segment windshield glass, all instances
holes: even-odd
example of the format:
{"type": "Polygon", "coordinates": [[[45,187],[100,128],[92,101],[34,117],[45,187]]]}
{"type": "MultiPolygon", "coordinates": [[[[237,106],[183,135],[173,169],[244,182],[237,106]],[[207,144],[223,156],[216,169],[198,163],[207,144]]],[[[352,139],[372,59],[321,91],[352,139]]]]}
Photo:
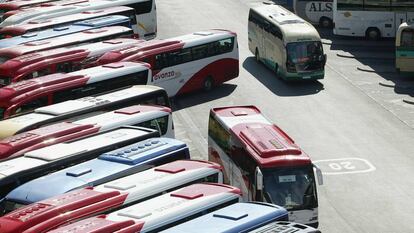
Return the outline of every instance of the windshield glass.
{"type": "Polygon", "coordinates": [[[324,64],[324,57],[322,43],[319,41],[311,41],[307,42],[303,42],[287,43],[287,57],[288,61],[287,62],[292,64],[296,66],[296,71],[305,71],[318,70],[323,68],[324,64]]]}
{"type": "Polygon", "coordinates": [[[10,84],[10,80],[12,80],[8,77],[4,76],[0,76],[0,87],[5,86],[10,84]]]}
{"type": "Polygon", "coordinates": [[[292,167],[273,169],[267,169],[263,170],[264,187],[265,197],[267,201],[284,207],[289,210],[312,208],[317,207],[316,190],[312,166],[307,166],[305,167],[292,168],[292,167]]]}

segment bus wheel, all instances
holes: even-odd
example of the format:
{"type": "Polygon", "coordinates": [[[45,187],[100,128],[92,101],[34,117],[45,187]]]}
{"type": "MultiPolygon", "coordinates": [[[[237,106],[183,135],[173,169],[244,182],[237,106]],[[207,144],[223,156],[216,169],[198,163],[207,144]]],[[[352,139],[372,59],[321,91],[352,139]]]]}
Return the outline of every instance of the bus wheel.
{"type": "Polygon", "coordinates": [[[257,48],[256,47],[255,54],[255,58],[258,63],[260,63],[260,61],[259,52],[257,48]]]}
{"type": "Polygon", "coordinates": [[[320,27],[325,28],[331,28],[333,24],[331,19],[327,17],[321,17],[319,23],[320,27]]]}
{"type": "Polygon", "coordinates": [[[373,27],[369,28],[368,28],[366,32],[366,38],[369,40],[379,40],[381,36],[381,35],[380,31],[376,28],[371,28],[373,27]]]}
{"type": "Polygon", "coordinates": [[[211,76],[207,76],[204,81],[203,84],[203,90],[206,91],[210,91],[213,87],[213,78],[211,76]]]}

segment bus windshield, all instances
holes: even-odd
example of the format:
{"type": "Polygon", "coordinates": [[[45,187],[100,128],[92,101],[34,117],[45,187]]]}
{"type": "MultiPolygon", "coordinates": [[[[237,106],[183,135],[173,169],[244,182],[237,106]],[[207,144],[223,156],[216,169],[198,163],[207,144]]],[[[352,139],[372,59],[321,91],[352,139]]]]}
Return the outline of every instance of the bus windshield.
{"type": "Polygon", "coordinates": [[[292,167],[272,169],[263,169],[264,189],[265,197],[270,202],[284,207],[288,210],[296,210],[317,207],[317,202],[315,190],[316,190],[314,177],[311,165],[306,167],[302,167],[292,168],[292,167]]]}
{"type": "Polygon", "coordinates": [[[311,41],[307,42],[295,42],[287,44],[287,55],[288,59],[287,63],[289,63],[295,66],[297,71],[311,71],[316,70],[323,69],[324,65],[324,57],[322,45],[321,41],[311,41]]]}

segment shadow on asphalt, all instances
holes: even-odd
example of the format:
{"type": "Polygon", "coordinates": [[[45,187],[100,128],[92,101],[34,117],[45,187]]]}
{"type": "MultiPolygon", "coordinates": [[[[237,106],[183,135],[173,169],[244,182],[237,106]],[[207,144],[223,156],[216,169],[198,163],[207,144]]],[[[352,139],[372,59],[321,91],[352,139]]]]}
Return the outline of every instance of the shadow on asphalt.
{"type": "Polygon", "coordinates": [[[197,92],[184,95],[172,98],[171,100],[171,104],[174,111],[179,110],[207,102],[217,99],[219,99],[228,96],[236,89],[237,85],[224,83],[224,84],[215,87],[210,91],[205,91],[201,90],[197,92]]]}
{"type": "Polygon", "coordinates": [[[254,57],[247,57],[241,66],[246,70],[271,91],[275,94],[279,96],[300,96],[316,94],[317,93],[324,89],[324,87],[322,83],[318,81],[303,81],[287,82],[276,76],[273,72],[268,69],[262,64],[257,63],[254,57]]]}

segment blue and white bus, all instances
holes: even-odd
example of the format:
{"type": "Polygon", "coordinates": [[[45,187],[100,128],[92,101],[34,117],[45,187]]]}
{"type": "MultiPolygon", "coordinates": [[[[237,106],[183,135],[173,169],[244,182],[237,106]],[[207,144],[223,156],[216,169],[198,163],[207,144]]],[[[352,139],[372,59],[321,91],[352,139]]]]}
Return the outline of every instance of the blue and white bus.
{"type": "MultiPolygon", "coordinates": [[[[74,233],[83,233],[87,232],[100,233],[116,232],[119,233],[130,233],[159,232],[175,225],[213,211],[220,208],[239,202],[241,198],[241,193],[239,189],[231,186],[215,183],[204,183],[202,184],[194,184],[183,188],[151,199],[108,214],[85,219],[50,231],[50,233],[65,233],[69,232],[74,233]]],[[[197,228],[194,232],[198,232],[197,228]]]]}
{"type": "Polygon", "coordinates": [[[163,231],[163,233],[193,233],[196,228],[198,233],[244,233],[276,221],[288,221],[288,213],[286,209],[272,204],[260,202],[249,202],[247,203],[237,203],[215,211],[192,220],[163,231]]]}
{"type": "Polygon", "coordinates": [[[74,23],[71,25],[58,27],[37,32],[32,32],[11,38],[4,39],[0,40],[0,48],[10,47],[29,42],[55,38],[61,36],[84,31],[103,27],[112,26],[123,26],[131,28],[130,18],[126,16],[118,15],[113,15],[92,19],[86,20],[74,23]]]}
{"type": "Polygon", "coordinates": [[[141,172],[106,183],[93,188],[90,187],[76,190],[25,206],[0,218],[0,226],[2,233],[13,232],[43,232],[59,226],[69,221],[75,221],[80,218],[84,218],[98,214],[116,210],[149,199],[194,183],[207,182],[223,183],[222,167],[215,163],[206,161],[190,160],[178,160],[141,172]],[[34,209],[37,209],[24,221],[20,221],[12,216],[34,209]],[[36,207],[42,205],[48,205],[47,211],[36,207]]]}
{"type": "Polygon", "coordinates": [[[24,184],[15,189],[7,195],[5,199],[10,202],[14,202],[18,204],[29,204],[39,201],[83,187],[91,187],[148,169],[155,165],[159,165],[181,159],[189,159],[189,150],[186,144],[180,141],[169,138],[152,138],[109,152],[102,154],[97,158],[50,174],[31,181],[24,184]]]}

